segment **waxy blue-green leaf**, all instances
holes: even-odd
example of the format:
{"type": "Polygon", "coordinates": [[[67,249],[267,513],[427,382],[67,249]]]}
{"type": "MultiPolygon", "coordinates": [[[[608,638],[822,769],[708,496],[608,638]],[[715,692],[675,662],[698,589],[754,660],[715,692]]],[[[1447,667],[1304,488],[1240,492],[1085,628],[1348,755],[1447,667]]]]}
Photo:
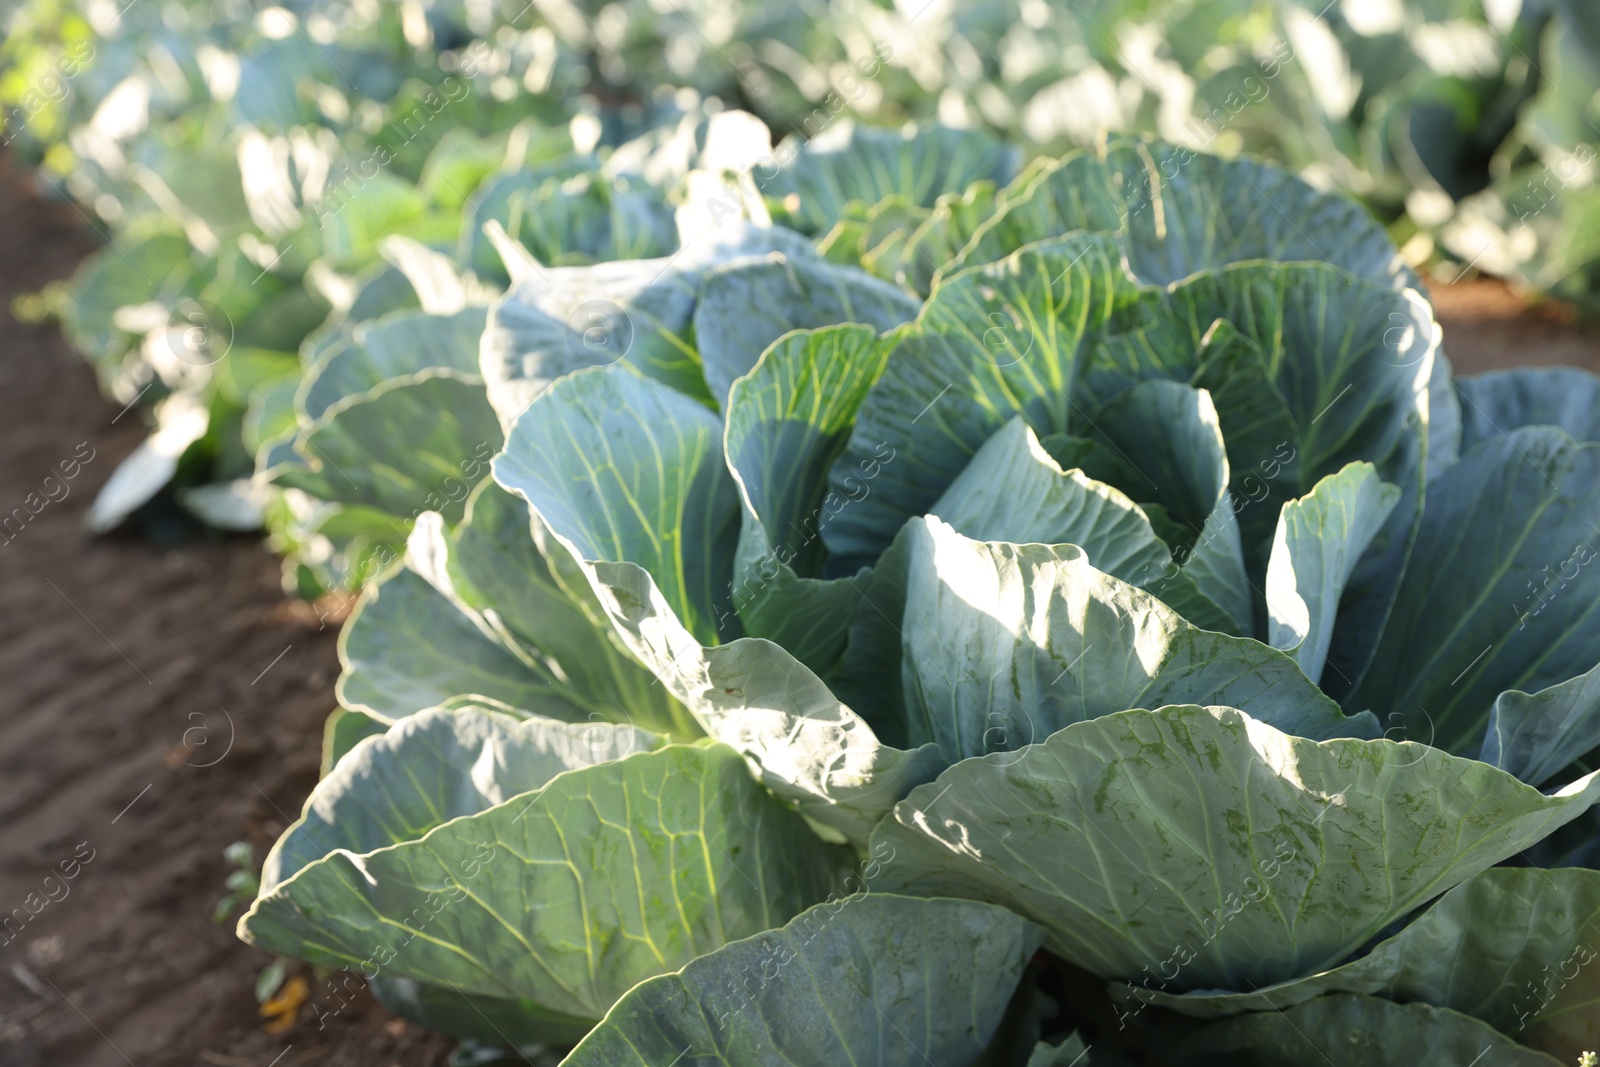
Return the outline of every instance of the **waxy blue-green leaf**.
{"type": "MultiPolygon", "coordinates": [[[[1209,393],[1217,412],[1230,462],[1230,491],[1234,497],[1242,544],[1256,550],[1271,538],[1280,504],[1303,494],[1296,441],[1298,436],[1288,403],[1274,380],[1274,371],[1262,347],[1225,319],[1217,319],[1202,337],[1191,384],[1209,393]]],[[[1260,550],[1246,555],[1246,565],[1258,581],[1264,564],[1260,550]]]]}
{"type": "Polygon", "coordinates": [[[1510,690],[1496,696],[1479,759],[1498,767],[1531,784],[1542,785],[1596,747],[1600,747],[1600,665],[1582,674],[1534,693],[1510,690]]]}
{"type": "MultiPolygon", "coordinates": [[[[1423,454],[1417,435],[1417,394],[1425,391],[1437,361],[1440,331],[1428,303],[1413,291],[1400,292],[1344,274],[1328,264],[1247,262],[1201,273],[1151,298],[1152,326],[1107,340],[1096,348],[1088,386],[1106,399],[1131,382],[1154,376],[1186,381],[1203,374],[1214,323],[1223,318],[1235,329],[1234,347],[1246,340],[1259,350],[1292,424],[1291,445],[1303,495],[1321,478],[1358,459],[1374,463],[1386,481],[1403,485],[1423,454]]],[[[1280,450],[1255,434],[1241,435],[1229,458],[1236,475],[1244,476],[1280,450]]],[[[1229,426],[1254,421],[1256,396],[1242,390],[1217,412],[1226,436],[1229,426]]]]}
{"type": "Polygon", "coordinates": [[[1339,995],[1316,999],[1283,1012],[1264,1012],[1218,1024],[1188,1039],[1179,1063],[1186,1067],[1219,1067],[1244,1061],[1264,1067],[1297,1067],[1326,1060],[1330,1053],[1336,1053],[1338,1067],[1471,1067],[1475,1064],[1503,1064],[1509,1067],[1557,1067],[1563,1062],[1529,1048],[1466,1015],[1424,1004],[1400,1004],[1374,997],[1339,995]]]}
{"type": "Polygon", "coordinates": [[[1073,723],[1129,709],[1201,702],[1234,706],[1288,733],[1320,738],[1376,732],[1370,716],[1350,721],[1302,674],[1290,658],[1255,641],[1202,630],[1185,622],[1158,600],[1093,568],[1082,550],[1072,545],[1022,545],[968,540],[933,517],[908,523],[908,565],[903,619],[899,624],[906,720],[910,744],[938,743],[949,762],[1001,750],[1013,754],[1073,723]]]}
{"type": "Polygon", "coordinates": [[[706,396],[697,355],[685,340],[698,291],[698,275],[675,269],[670,258],[599,263],[587,267],[535,268],[491,308],[480,344],[480,367],[496,411],[508,424],[559,378],[576,370],[626,362],[659,381],[689,395],[706,396]]]}
{"type": "Polygon", "coordinates": [[[362,712],[336,707],[325,720],[323,734],[321,774],[326,777],[340,760],[361,741],[369,737],[384,734],[390,725],[362,712]]]}
{"type": "Polygon", "coordinates": [[[1158,983],[1157,988],[1245,991],[1317,972],[1338,963],[1391,923],[1445,890],[1506,859],[1582,813],[1600,797],[1600,779],[1592,775],[1549,797],[1490,766],[1411,743],[1342,739],[1318,742],[1287,735],[1234,709],[1182,706],[1115,714],[1077,723],[1026,749],[960,762],[909,795],[873,834],[873,846],[894,847],[897,859],[875,882],[878,888],[973,897],[1004,905],[1046,926],[1050,950],[1097,975],[1158,983]]]}
{"type": "Polygon", "coordinates": [[[356,278],[357,289],[343,319],[334,325],[334,333],[353,333],[354,327],[370,320],[374,320],[404,309],[422,309],[416,283],[401,269],[389,263],[378,263],[356,278]]]}
{"type": "Polygon", "coordinates": [[[496,410],[508,423],[557,379],[576,370],[625,362],[644,375],[698,400],[712,402],[697,352],[689,343],[693,316],[706,270],[722,261],[775,251],[797,258],[815,257],[815,249],[803,237],[781,228],[748,225],[736,229],[725,239],[701,241],[665,258],[606,262],[584,267],[533,267],[491,308],[480,348],[480,366],[496,410]]]}
{"type": "Polygon", "coordinates": [[[511,707],[556,718],[582,720],[584,709],[564,697],[550,669],[508,647],[474,612],[465,611],[409,565],[396,568],[367,587],[339,638],[339,655],[343,669],[336,688],[341,705],[390,723],[458,696],[477,696],[499,701],[511,707]]]}
{"type": "Polygon", "coordinates": [[[1558,428],[1535,426],[1482,442],[1430,485],[1414,552],[1398,585],[1395,606],[1367,676],[1345,704],[1386,709],[1403,717],[1408,736],[1454,752],[1478,752],[1497,695],[1508,690],[1538,691],[1583,673],[1600,661],[1600,567],[1592,566],[1600,533],[1600,501],[1593,490],[1600,476],[1600,444],[1577,444],[1558,428]]]}
{"type": "Polygon", "coordinates": [[[916,317],[920,303],[895,287],[861,271],[810,257],[795,257],[775,252],[761,256],[730,261],[711,270],[703,283],[693,318],[695,344],[703,362],[706,384],[725,411],[734,380],[750,372],[764,351],[789,331],[852,323],[864,324],[881,333],[916,317]]]}
{"type": "Polygon", "coordinates": [[[1387,519],[1401,495],[1399,488],[1381,482],[1373,465],[1356,462],[1323,479],[1306,495],[1283,506],[1265,578],[1269,644],[1290,653],[1311,680],[1320,680],[1333,632],[1340,595],[1358,559],[1387,519]]]}
{"type": "Polygon", "coordinates": [[[861,847],[884,814],[914,786],[932,779],[945,764],[936,746],[928,745],[908,751],[886,743],[814,673],[778,645],[764,639],[742,638],[713,648],[702,645],[677,618],[649,573],[633,563],[583,562],[583,567],[600,604],[626,645],[693,714],[705,733],[744,754],[762,783],[817,825],[861,847]]]}
{"type": "Polygon", "coordinates": [[[1020,415],[987,440],[969,463],[928,511],[964,536],[980,541],[1004,541],[1018,544],[1075,545],[1083,549],[1095,569],[1139,586],[1171,568],[1171,553],[1152,528],[1147,515],[1119,489],[1089,477],[1080,469],[1064,470],[1050,455],[1020,415]]]}
{"type": "Polygon", "coordinates": [[[524,411],[510,431],[505,451],[493,463],[498,483],[529,501],[546,524],[571,545],[578,559],[635,563],[649,572],[678,616],[703,644],[739,635],[731,600],[732,561],[738,537],[738,493],[723,459],[720,422],[709,409],[621,366],[576,373],[556,383],[524,411]]]}
{"type": "Polygon", "coordinates": [[[1154,141],[1117,138],[1102,149],[1076,153],[1031,170],[1002,194],[996,216],[979,228],[952,267],[993,261],[1031,242],[1082,229],[1119,233],[1134,275],[1147,283],[1168,284],[1208,269],[1246,260],[1324,261],[1353,276],[1394,288],[1416,287],[1417,282],[1380,225],[1364,208],[1346,196],[1321,192],[1282,168],[1250,158],[1225,159],[1154,141]]]}
{"type": "Polygon", "coordinates": [[[1157,504],[1183,530],[1181,542],[1170,546],[1181,563],[1177,575],[1156,581],[1140,581],[1200,626],[1240,636],[1254,633],[1254,604],[1229,484],[1229,464],[1218,416],[1209,393],[1175,382],[1157,380],[1140,382],[1088,420],[1091,438],[1108,446],[1131,472],[1133,482],[1120,486],[1136,499],[1157,504]],[[1165,432],[1151,433],[1152,426],[1161,426],[1165,432]]]}
{"type": "MultiPolygon", "coordinates": [[[[340,400],[301,431],[294,446],[316,481],[308,490],[327,492],[337,502],[369,506],[406,519],[425,511],[438,509],[451,522],[459,521],[468,494],[486,470],[487,461],[502,445],[501,427],[477,377],[437,368],[387,380],[374,388],[340,400]]],[[[295,479],[279,477],[293,486],[295,479]]]]}
{"type": "Polygon", "coordinates": [[[474,378],[478,373],[478,346],[488,312],[484,307],[468,307],[447,316],[413,310],[400,311],[359,327],[350,341],[327,350],[308,370],[301,383],[296,406],[307,419],[316,420],[341,399],[370,390],[388,380],[433,368],[449,368],[474,378]]]}
{"type": "Polygon", "coordinates": [[[727,404],[725,452],[744,507],[733,577],[733,599],[747,634],[775,641],[814,671],[826,672],[838,661],[848,633],[840,621],[849,617],[861,595],[846,581],[823,579],[825,552],[820,532],[832,516],[872,491],[872,480],[895,455],[879,456],[849,484],[849,497],[828,489],[828,471],[846,441],[860,403],[883,368],[889,349],[872,327],[847,324],[787,335],[765,351],[753,370],[733,384],[727,404]]]}
{"type": "Polygon", "coordinates": [[[275,844],[262,869],[263,893],[338,848],[360,855],[419,837],[444,822],[483,811],[542,786],[563,771],[590,766],[661,746],[661,738],[635,727],[596,722],[571,724],[545,718],[518,719],[486,707],[468,705],[452,709],[431,709],[403,719],[386,732],[359,742],[313,790],[300,817],[275,844]]]}
{"type": "MultiPolygon", "coordinates": [[[[430,1030],[455,1038],[476,1041],[493,1048],[574,1043],[593,1027],[593,1020],[569,1016],[546,1009],[533,1000],[470,995],[449,986],[432,985],[409,978],[385,975],[380,971],[365,982],[374,997],[389,1012],[430,1030]]],[[[318,999],[313,998],[311,1010],[321,1024],[323,1010],[318,999]]]]}
{"type": "Polygon", "coordinates": [[[506,647],[521,647],[548,658],[569,699],[590,709],[591,716],[667,732],[681,741],[700,735],[684,710],[647,670],[626,653],[568,550],[554,539],[525,501],[485,478],[469,500],[463,520],[450,534],[447,568],[449,580],[461,598],[506,647]]]}
{"type": "Polygon", "coordinates": [[[1454,385],[1461,404],[1463,452],[1483,440],[1491,439],[1525,426],[1548,425],[1559,427],[1579,443],[1600,441],[1600,377],[1576,368],[1551,367],[1505,370],[1456,380],[1454,385]]]}
{"type": "Polygon", "coordinates": [[[832,1067],[844,1063],[896,1067],[964,1067],[978,1063],[1001,1024],[1008,1002],[1041,938],[1031,924],[1004,909],[973,902],[864,893],[810,908],[783,927],[726,946],[688,964],[682,971],[649,980],[630,992],[563,1062],[566,1067],[657,1067],[670,1063],[685,1067],[832,1067]]]}
{"type": "Polygon", "coordinates": [[[1519,1041],[1570,1062],[1600,1039],[1600,968],[1589,966],[1600,954],[1600,872],[1576,868],[1548,870],[1503,867],[1487,870],[1452,889],[1401,931],[1354,960],[1318,974],[1248,992],[1220,994],[1201,991],[1179,995],[1136,986],[1115,992],[1129,1006],[1145,1002],[1202,1018],[1284,1009],[1330,992],[1370,994],[1401,1002],[1422,1002],[1470,1015],[1519,1041]]]}
{"type": "Polygon", "coordinates": [[[836,462],[831,479],[836,489],[886,444],[897,458],[873,483],[871,494],[840,513],[823,533],[831,553],[868,563],[886,548],[906,520],[929,509],[987,439],[1020,414],[1039,436],[1073,431],[1084,416],[1074,398],[1088,347],[1100,331],[1125,328],[1140,304],[1139,291],[1123,270],[1115,247],[1104,238],[1076,237],[1032,245],[1003,261],[964,272],[934,291],[916,322],[892,335],[895,343],[886,368],[862,406],[847,449],[836,462]]]}
{"type": "Polygon", "coordinates": [[[308,865],[258,899],[240,923],[240,936],[266,949],[334,967],[380,967],[384,973],[481,996],[531,999],[548,1011],[596,1020],[640,980],[672,971],[725,944],[781,925],[840,886],[849,854],[822,841],[749,775],[743,759],[724,746],[672,746],[558,774],[539,790],[437,826],[422,837],[360,855],[339,849],[308,865]]]}
{"type": "Polygon", "coordinates": [[[805,232],[823,233],[844,216],[851,201],[873,206],[891,195],[900,195],[913,204],[930,208],[941,194],[960,192],[976,181],[987,180],[1003,185],[1015,175],[1021,153],[984,132],[935,126],[909,127],[898,131],[860,126],[847,119],[834,121],[830,127],[805,141],[795,139],[780,147],[778,156],[788,161],[771,177],[760,174],[763,195],[779,200],[792,195],[798,199],[798,208],[790,212],[805,232]]]}

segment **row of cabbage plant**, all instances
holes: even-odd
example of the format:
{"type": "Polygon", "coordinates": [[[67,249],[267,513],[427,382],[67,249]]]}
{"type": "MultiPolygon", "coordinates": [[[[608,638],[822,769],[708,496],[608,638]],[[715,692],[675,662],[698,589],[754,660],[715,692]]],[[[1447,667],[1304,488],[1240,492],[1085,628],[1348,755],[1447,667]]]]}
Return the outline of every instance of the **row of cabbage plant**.
{"type": "MultiPolygon", "coordinates": [[[[1520,370],[1454,380],[1428,298],[1379,225],[1357,205],[1266,164],[1135,139],[1031,163],[978,133],[866,131],[798,146],[776,167],[755,118],[730,111],[712,120],[674,215],[676,237],[649,255],[557,266],[499,224],[485,227],[510,288],[376,320],[329,350],[297,394],[294,433],[264,455],[264,474],[311,497],[387,515],[406,539],[345,624],[326,776],[271,853],[240,935],[267,950],[360,975],[392,1010],[463,1040],[588,1064],[1080,1064],[1592,1062],[1600,944],[1596,755],[1600,742],[1600,636],[1593,544],[1600,531],[1600,380],[1577,370],[1520,370]]],[[[434,258],[435,293],[472,289],[434,258]]]]}

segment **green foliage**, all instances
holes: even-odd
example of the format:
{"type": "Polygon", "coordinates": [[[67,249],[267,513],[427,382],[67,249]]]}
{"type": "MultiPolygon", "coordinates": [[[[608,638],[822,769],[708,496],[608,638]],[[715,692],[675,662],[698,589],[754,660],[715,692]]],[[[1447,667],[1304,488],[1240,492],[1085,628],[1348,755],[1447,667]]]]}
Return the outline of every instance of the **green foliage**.
{"type": "Polygon", "coordinates": [[[756,5],[291,4],[254,14],[196,2],[133,6],[119,29],[94,10],[39,0],[12,18],[0,99],[19,102],[42,179],[96,211],[111,239],[68,287],[62,325],[121,403],[147,402],[153,435],[108,484],[89,521],[108,529],[167,486],[208,522],[268,526],[297,590],[364,589],[345,629],[325,777],[269,857],[240,935],[276,954],[359,971],[390,1009],[473,1043],[574,1046],[568,1063],[1305,1063],[1327,1047],[1349,1063],[1573,1062],[1593,1048],[1595,894],[1586,869],[1525,867],[1533,856],[1593,857],[1600,725],[1594,376],[1531,370],[1454,382],[1420,280],[1377,222],[1410,210],[1411,262],[1441,246],[1571,299],[1593,295],[1593,20],[1576,0],[1494,11],[1450,3],[1324,9],[1132,0],[1087,12],[1024,0],[911,13],[875,5],[756,5]],[[1105,137],[1105,128],[1160,130],[1167,139],[1105,137]],[[80,91],[39,95],[49,70],[80,91]]]}
{"type": "MultiPolygon", "coordinates": [[[[783,195],[821,244],[776,225],[736,181],[709,184],[738,214],[659,258],[546,267],[505,230],[490,229],[514,284],[484,309],[457,272],[450,302],[328,332],[324,367],[369,368],[313,419],[305,390],[280,477],[343,507],[391,514],[408,531],[346,625],[339,758],[273,854],[241,935],[275,952],[362,971],[391,1009],[471,1041],[575,1045],[567,1062],[834,1063],[1299,1062],[1325,1046],[1358,1063],[1439,1062],[1492,1047],[1508,1062],[1572,1062],[1591,1044],[1593,894],[1588,870],[1531,868],[1527,856],[1593,853],[1600,631],[1585,625],[1597,502],[1587,374],[1552,370],[1453,382],[1429,305],[1376,227],[1345,202],[1265,166],[1195,161],[1111,214],[1099,210],[1120,160],[1179,158],[1160,142],[1118,142],[1032,167],[990,199],[994,169],[948,168],[980,193],[905,185],[894,203],[984,207],[961,247],[924,224],[905,246],[944,250],[925,298],[826,221],[890,217],[836,203],[837,151],[783,195]],[[364,440],[348,485],[312,465],[325,421],[421,381],[460,391],[364,440]],[[464,411],[476,410],[499,451],[464,500],[362,495],[369,481],[459,461],[464,411]],[[426,363],[424,337],[482,322],[479,369],[426,363]],[[1293,236],[1250,185],[1282,195],[1316,231],[1293,236]],[[390,321],[415,345],[382,349],[390,321]]],[[[950,150],[946,132],[896,137],[912,162],[950,150]]]]}

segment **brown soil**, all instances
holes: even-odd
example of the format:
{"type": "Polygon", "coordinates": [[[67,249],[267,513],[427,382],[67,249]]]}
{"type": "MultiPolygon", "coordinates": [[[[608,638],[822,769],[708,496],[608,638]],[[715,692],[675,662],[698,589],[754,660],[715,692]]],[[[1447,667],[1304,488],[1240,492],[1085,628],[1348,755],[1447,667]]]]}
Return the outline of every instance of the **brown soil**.
{"type": "MultiPolygon", "coordinates": [[[[165,549],[131,535],[90,540],[79,527],[93,494],[143,435],[138,417],[100,399],[91,372],[50,327],[26,327],[0,315],[0,516],[19,505],[84,442],[95,451],[62,500],[49,504],[0,550],[0,915],[13,925],[0,934],[0,1065],[94,1067],[438,1067],[449,1043],[395,1020],[364,997],[342,1009],[329,993],[282,1035],[265,1033],[251,988],[268,957],[236,941],[231,924],[210,921],[229,869],[222,852],[232,841],[251,841],[258,859],[295,813],[317,778],[322,720],[333,705],[335,627],[280,593],[277,564],[251,537],[165,549]]],[[[1547,310],[1531,310],[1498,283],[1479,281],[1435,290],[1451,359],[1463,374],[1516,363],[1570,363],[1600,371],[1600,333],[1578,331],[1547,310]]],[[[0,304],[67,274],[94,244],[85,220],[69,206],[40,204],[9,173],[0,176],[0,304]]]]}
{"type": "MultiPolygon", "coordinates": [[[[0,920],[11,919],[0,931],[0,1063],[8,1067],[302,1067],[438,1067],[450,1044],[387,1016],[365,996],[342,1009],[331,993],[280,1036],[264,1032],[252,988],[268,957],[236,940],[232,922],[210,921],[229,869],[222,851],[237,839],[253,843],[257,861],[299,808],[317,778],[321,724],[334,702],[336,625],[321,628],[314,609],[284,600],[277,562],[251,537],[166,549],[130,535],[91,540],[81,532],[82,517],[98,488],[144,435],[138,415],[102,401],[89,368],[50,327],[25,327],[0,315],[0,516],[25,502],[84,443],[95,451],[60,501],[46,504],[9,542],[0,532],[0,920]]],[[[0,177],[0,304],[68,274],[94,244],[85,220],[70,206],[40,204],[9,174],[0,177]]]]}
{"type": "Polygon", "coordinates": [[[1600,325],[1578,327],[1568,309],[1554,303],[1532,307],[1500,281],[1488,277],[1451,285],[1434,285],[1431,293],[1437,316],[1444,329],[1444,346],[1456,374],[1470,375],[1508,367],[1565,364],[1600,373],[1600,325]]]}

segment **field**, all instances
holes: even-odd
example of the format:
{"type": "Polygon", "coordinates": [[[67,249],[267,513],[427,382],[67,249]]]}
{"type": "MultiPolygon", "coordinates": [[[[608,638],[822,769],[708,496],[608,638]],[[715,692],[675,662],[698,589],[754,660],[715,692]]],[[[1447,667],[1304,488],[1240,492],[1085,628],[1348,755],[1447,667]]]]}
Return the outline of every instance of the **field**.
{"type": "MultiPolygon", "coordinates": [[[[6,316],[0,337],[0,500],[21,499],[63,460],[76,455],[83,463],[67,497],[52,503],[0,550],[0,666],[8,708],[0,717],[0,901],[22,901],[63,859],[83,861],[65,896],[48,904],[6,949],[0,981],[0,1062],[9,1065],[291,1067],[437,1066],[450,1042],[387,1015],[363,993],[344,1002],[315,990],[294,1025],[275,1035],[264,1030],[251,987],[268,957],[236,940],[231,922],[210,919],[230,869],[223,851],[236,840],[251,843],[257,861],[294,817],[317,778],[318,737],[333,699],[340,603],[290,601],[280,591],[278,562],[249,536],[172,541],[158,520],[98,540],[81,533],[81,520],[97,489],[144,434],[136,416],[99,397],[91,371],[50,326],[23,326],[6,316]]],[[[1456,372],[1561,363],[1600,371],[1600,333],[1574,326],[1555,310],[1529,308],[1499,282],[1480,280],[1433,290],[1456,372]]],[[[73,207],[38,202],[9,170],[0,184],[1,302],[68,274],[95,242],[73,207]]]]}

